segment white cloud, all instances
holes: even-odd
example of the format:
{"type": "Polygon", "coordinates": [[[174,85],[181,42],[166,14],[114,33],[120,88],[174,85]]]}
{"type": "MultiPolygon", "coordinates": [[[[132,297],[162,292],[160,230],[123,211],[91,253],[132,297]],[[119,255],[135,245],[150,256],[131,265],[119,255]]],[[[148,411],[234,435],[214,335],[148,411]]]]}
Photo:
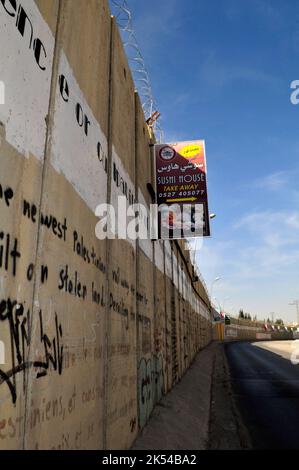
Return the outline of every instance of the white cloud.
{"type": "Polygon", "coordinates": [[[256,11],[259,16],[267,21],[268,26],[269,26],[276,29],[281,27],[285,24],[284,19],[281,8],[275,8],[272,3],[268,0],[254,0],[253,5],[254,6],[256,11]]]}
{"type": "Polygon", "coordinates": [[[291,174],[287,171],[279,171],[267,175],[260,178],[255,181],[254,186],[264,189],[272,191],[278,191],[286,187],[290,181],[291,174]]]}
{"type": "Polygon", "coordinates": [[[132,19],[133,28],[136,32],[137,40],[142,46],[142,50],[145,56],[156,53],[161,45],[161,39],[165,40],[166,37],[176,36],[175,35],[182,25],[181,19],[180,8],[181,5],[179,0],[165,0],[159,3],[159,12],[154,8],[146,8],[146,15],[143,10],[138,11],[138,17],[136,14],[136,9],[134,3],[130,4],[133,18],[132,19]]]}
{"type": "Polygon", "coordinates": [[[279,77],[272,75],[261,69],[259,69],[242,64],[237,65],[228,61],[224,62],[213,50],[210,50],[200,70],[200,80],[214,88],[214,92],[218,91],[233,82],[241,81],[254,82],[273,88],[273,87],[278,88],[283,84],[279,77]]]}
{"type": "Polygon", "coordinates": [[[299,213],[295,211],[285,211],[287,210],[273,211],[258,211],[247,214],[234,224],[234,229],[245,231],[244,235],[251,235],[252,240],[259,243],[273,248],[277,248],[288,245],[299,245],[299,239],[297,231],[299,224],[299,213]]]}
{"type": "Polygon", "coordinates": [[[284,13],[284,9],[286,2],[281,2],[280,7],[275,6],[268,0],[249,0],[241,2],[234,0],[226,0],[225,5],[225,14],[228,19],[233,22],[240,21],[241,18],[254,16],[255,21],[261,21],[268,29],[277,30],[287,25],[287,17],[284,13]]]}
{"type": "Polygon", "coordinates": [[[293,211],[255,211],[245,215],[232,226],[230,242],[225,242],[210,240],[206,241],[197,258],[199,266],[209,285],[216,276],[220,275],[224,278],[215,285],[215,295],[221,299],[230,296],[230,307],[238,310],[242,307],[254,314],[261,316],[266,315],[270,311],[280,311],[280,315],[292,319],[294,311],[287,307],[288,300],[299,294],[299,239],[298,235],[299,223],[299,212],[293,211]]]}
{"type": "Polygon", "coordinates": [[[297,213],[293,213],[288,216],[286,220],[287,225],[291,228],[298,229],[299,231],[299,214],[297,213]]]}

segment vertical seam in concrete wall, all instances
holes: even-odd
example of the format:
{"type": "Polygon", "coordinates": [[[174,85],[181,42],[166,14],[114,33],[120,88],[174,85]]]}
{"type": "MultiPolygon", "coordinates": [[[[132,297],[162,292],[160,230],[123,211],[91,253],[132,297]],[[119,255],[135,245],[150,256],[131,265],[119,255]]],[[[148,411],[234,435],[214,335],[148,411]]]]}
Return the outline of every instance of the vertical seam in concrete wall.
{"type": "MultiPolygon", "coordinates": [[[[139,282],[139,269],[140,265],[139,248],[139,240],[137,237],[136,242],[136,248],[135,271],[135,286],[136,284],[135,307],[136,312],[135,319],[136,348],[136,385],[137,407],[137,418],[138,424],[140,423],[139,408],[139,403],[138,399],[139,395],[139,382],[138,377],[140,354],[139,328],[138,313],[138,302],[139,282]]],[[[138,186],[138,174],[139,168],[137,152],[137,130],[138,123],[137,108],[138,93],[135,91],[134,97],[135,115],[135,129],[134,144],[134,148],[135,156],[134,154],[135,166],[135,197],[139,203],[138,186]]]]}
{"type": "MultiPolygon", "coordinates": [[[[154,341],[154,354],[157,355],[156,346],[156,342],[157,320],[157,297],[156,299],[157,291],[156,269],[155,266],[155,243],[156,242],[152,241],[152,246],[153,266],[153,270],[152,274],[153,282],[153,310],[154,308],[153,317],[153,327],[154,333],[153,331],[154,341]]],[[[155,376],[157,376],[158,368],[158,361],[154,361],[155,367],[155,376]]],[[[155,392],[154,407],[157,402],[157,391],[155,387],[155,392]]]]}
{"type": "Polygon", "coordinates": [[[165,243],[163,240],[163,260],[164,278],[163,276],[164,282],[164,293],[165,291],[164,300],[164,333],[165,355],[165,382],[166,384],[165,389],[166,395],[168,392],[168,351],[167,330],[167,286],[166,265],[166,261],[165,256],[166,258],[165,249],[165,243]]]}
{"type": "MultiPolygon", "coordinates": [[[[175,242],[177,247],[181,258],[185,265],[187,269],[188,276],[191,282],[192,277],[191,277],[189,269],[188,263],[184,255],[180,246],[176,240],[175,242]]],[[[195,287],[193,283],[191,283],[192,288],[195,293],[200,300],[205,304],[208,309],[210,309],[210,307],[205,300],[198,292],[195,287]]]]}
{"type": "Polygon", "coordinates": [[[178,294],[178,322],[179,342],[179,361],[178,359],[179,365],[179,380],[181,379],[182,375],[182,363],[181,344],[181,299],[179,291],[179,285],[180,281],[179,276],[180,273],[179,268],[179,259],[177,245],[175,244],[176,250],[177,264],[177,268],[178,288],[177,287],[178,294]]]}
{"type": "MultiPolygon", "coordinates": [[[[44,182],[46,178],[47,163],[49,150],[49,137],[53,118],[52,115],[52,111],[54,108],[58,66],[59,60],[58,47],[59,49],[59,37],[61,33],[61,29],[60,27],[62,20],[62,0],[58,0],[57,17],[55,35],[55,42],[53,56],[53,60],[51,80],[49,102],[47,118],[46,135],[44,151],[44,157],[42,170],[41,185],[39,204],[39,208],[37,216],[38,223],[37,224],[37,236],[35,253],[34,257],[35,261],[37,260],[40,240],[41,220],[41,210],[42,206],[44,182]]],[[[25,449],[26,443],[27,405],[28,407],[28,388],[29,384],[28,379],[30,370],[25,371],[27,378],[26,382],[27,386],[25,392],[25,401],[22,448],[25,449]]],[[[31,306],[32,316],[32,325],[34,320],[34,299],[36,298],[37,280],[37,275],[35,271],[33,283],[33,290],[31,306]]],[[[30,355],[31,349],[31,343],[27,354],[30,355]]]]}
{"type": "MultiPolygon", "coordinates": [[[[109,382],[108,384],[109,350],[111,327],[109,317],[109,291],[110,287],[109,276],[109,262],[111,245],[110,240],[106,238],[106,297],[105,320],[104,358],[104,371],[103,375],[104,379],[103,419],[103,449],[107,449],[107,427],[108,405],[108,392],[109,382]]],[[[110,41],[109,73],[108,114],[108,149],[107,182],[107,204],[111,203],[111,186],[112,164],[112,143],[113,109],[113,88],[112,84],[113,78],[114,43],[114,38],[116,25],[115,18],[111,16],[110,41]]]]}
{"type": "MultiPolygon", "coordinates": [[[[153,279],[153,306],[154,312],[153,312],[154,346],[154,354],[157,355],[156,346],[156,342],[157,320],[157,285],[156,266],[155,262],[156,258],[155,241],[152,240],[152,245],[153,267],[152,277],[153,279]]],[[[149,150],[150,163],[151,175],[150,173],[151,178],[150,182],[152,183],[155,177],[154,170],[154,159],[155,155],[154,150],[154,145],[152,135],[149,142],[149,146],[150,152],[149,150]]],[[[157,376],[158,370],[158,361],[154,361],[155,369],[155,376],[157,376]]],[[[157,398],[157,390],[155,387],[154,407],[158,401],[157,398]]],[[[151,202],[155,202],[155,200],[151,202]]],[[[164,370],[163,373],[164,375],[164,370]]]]}
{"type": "MultiPolygon", "coordinates": [[[[173,337],[173,332],[175,328],[175,335],[176,333],[177,326],[176,321],[177,321],[176,314],[176,299],[175,295],[174,272],[174,244],[172,240],[171,242],[171,273],[172,277],[171,282],[171,323],[170,322],[171,328],[171,333],[170,337],[171,345],[171,377],[172,387],[177,381],[178,379],[177,370],[175,380],[174,384],[173,382],[173,371],[175,366],[177,365],[173,363],[173,356],[174,358],[173,351],[173,344],[174,346],[173,337]],[[175,323],[173,328],[173,315],[174,317],[174,321],[175,323]]],[[[175,357],[178,358],[177,342],[177,338],[176,337],[175,344],[175,357]]]]}

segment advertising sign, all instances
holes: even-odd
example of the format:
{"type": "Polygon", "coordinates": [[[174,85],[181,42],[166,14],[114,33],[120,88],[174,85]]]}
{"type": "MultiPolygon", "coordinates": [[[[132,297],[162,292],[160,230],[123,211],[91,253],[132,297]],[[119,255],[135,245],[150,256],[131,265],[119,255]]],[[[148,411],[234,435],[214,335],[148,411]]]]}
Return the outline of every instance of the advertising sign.
{"type": "Polygon", "coordinates": [[[155,145],[156,190],[156,200],[159,211],[159,238],[166,239],[183,238],[205,236],[210,236],[210,231],[207,190],[207,174],[206,165],[205,144],[204,140],[197,140],[177,143],[161,144],[155,145]]]}

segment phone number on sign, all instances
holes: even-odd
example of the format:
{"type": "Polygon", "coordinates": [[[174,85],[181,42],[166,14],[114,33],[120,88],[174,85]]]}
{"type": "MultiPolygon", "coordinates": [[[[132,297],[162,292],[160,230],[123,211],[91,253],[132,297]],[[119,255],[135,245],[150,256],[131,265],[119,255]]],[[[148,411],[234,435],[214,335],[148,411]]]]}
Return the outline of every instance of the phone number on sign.
{"type": "Polygon", "coordinates": [[[201,190],[197,190],[195,191],[189,191],[171,192],[163,192],[159,193],[159,198],[166,198],[177,197],[196,196],[203,196],[205,193],[205,191],[201,190]]]}

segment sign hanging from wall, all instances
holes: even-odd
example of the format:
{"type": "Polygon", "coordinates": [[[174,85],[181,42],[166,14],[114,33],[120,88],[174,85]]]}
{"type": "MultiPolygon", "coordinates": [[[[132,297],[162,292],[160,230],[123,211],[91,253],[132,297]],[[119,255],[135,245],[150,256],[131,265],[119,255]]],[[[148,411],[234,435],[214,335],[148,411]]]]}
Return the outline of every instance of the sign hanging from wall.
{"type": "Polygon", "coordinates": [[[210,236],[210,231],[207,190],[207,178],[205,144],[204,140],[193,141],[155,145],[156,200],[158,207],[158,237],[164,239],[175,239],[204,236],[210,236]]]}

